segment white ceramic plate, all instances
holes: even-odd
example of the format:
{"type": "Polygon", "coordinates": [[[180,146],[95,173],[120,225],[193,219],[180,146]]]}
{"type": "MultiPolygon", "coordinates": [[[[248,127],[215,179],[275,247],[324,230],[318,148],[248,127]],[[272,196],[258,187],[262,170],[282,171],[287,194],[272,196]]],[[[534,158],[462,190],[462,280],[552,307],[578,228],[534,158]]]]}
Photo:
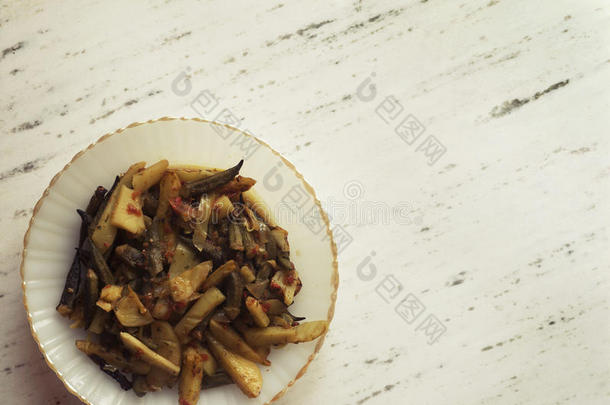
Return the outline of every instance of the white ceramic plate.
{"type": "MultiPolygon", "coordinates": [[[[338,284],[336,250],[326,215],[322,210],[313,190],[290,163],[267,145],[252,136],[225,125],[196,119],[161,118],[157,120],[134,124],[103,137],[76,156],[51,182],[36,205],[24,242],[21,270],[25,305],[33,336],[48,364],[70,391],[85,403],[95,405],[150,404],[178,404],[176,389],[150,393],[140,399],[131,391],[124,391],[89,359],[75,348],[74,340],[84,337],[84,332],[70,329],[69,322],[55,311],[77,243],[80,219],[74,210],[84,207],[97,185],[110,186],[115,176],[137,160],[151,164],[165,157],[171,164],[186,163],[226,168],[245,158],[241,174],[258,180],[255,189],[275,212],[278,223],[288,231],[292,253],[291,258],[299,272],[304,285],[291,311],[309,319],[332,319],[338,284]]],[[[247,404],[269,403],[280,397],[303,373],[322,345],[324,336],[314,342],[289,346],[281,350],[273,350],[270,356],[271,367],[261,367],[264,382],[260,397],[248,400],[235,385],[202,391],[201,404],[247,404]]]]}

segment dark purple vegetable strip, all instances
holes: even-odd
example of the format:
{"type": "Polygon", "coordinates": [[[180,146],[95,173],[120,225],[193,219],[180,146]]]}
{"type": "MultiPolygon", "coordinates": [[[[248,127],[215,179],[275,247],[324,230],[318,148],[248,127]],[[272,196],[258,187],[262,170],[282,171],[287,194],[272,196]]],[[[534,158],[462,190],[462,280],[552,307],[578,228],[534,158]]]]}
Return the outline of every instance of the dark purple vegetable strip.
{"type": "Polygon", "coordinates": [[[234,177],[238,175],[244,161],[240,160],[238,164],[226,170],[202,179],[188,182],[185,183],[182,188],[188,195],[205,193],[210,191],[217,187],[227,183],[233,179],[234,177]]]}
{"type": "Polygon", "coordinates": [[[96,309],[96,303],[99,297],[99,287],[98,278],[96,274],[92,269],[88,269],[86,276],[85,288],[84,305],[84,311],[85,329],[89,328],[93,319],[96,309]]]}
{"type": "Polygon", "coordinates": [[[107,285],[114,284],[115,278],[106,261],[103,255],[91,240],[89,237],[88,237],[85,243],[88,244],[89,249],[91,253],[91,260],[94,267],[103,283],[107,285]]]}
{"type": "Polygon", "coordinates": [[[110,376],[119,383],[122,389],[126,391],[130,390],[132,387],[132,382],[123,374],[115,367],[107,363],[99,357],[91,354],[90,358],[97,364],[98,364],[101,370],[110,376]]]}
{"type": "Polygon", "coordinates": [[[224,282],[226,299],[224,309],[225,313],[229,319],[233,320],[239,315],[241,308],[244,286],[244,282],[238,272],[231,272],[224,282]]]}
{"type": "Polygon", "coordinates": [[[99,208],[103,201],[107,191],[103,186],[98,186],[90,199],[85,211],[78,209],[77,208],[77,212],[81,218],[82,221],[80,230],[79,247],[83,242],[85,238],[89,233],[90,227],[99,208]]]}
{"type": "Polygon", "coordinates": [[[79,238],[79,242],[78,246],[81,246],[88,235],[90,227],[93,221],[93,217],[88,213],[85,211],[78,209],[77,208],[77,212],[81,218],[81,224],[79,238]]]}
{"type": "Polygon", "coordinates": [[[56,309],[62,316],[67,316],[72,313],[76,299],[78,295],[80,286],[81,268],[78,250],[77,249],[72,264],[69,270],[59,303],[56,309]]]}
{"type": "Polygon", "coordinates": [[[95,216],[97,212],[104,200],[108,190],[102,186],[98,186],[95,191],[90,200],[85,211],[90,215],[95,216]]]}
{"type": "Polygon", "coordinates": [[[95,214],[93,222],[93,226],[99,222],[100,217],[106,206],[120,179],[120,176],[116,176],[113,184],[110,190],[107,192],[97,208],[97,212],[95,214]]]}
{"type": "Polygon", "coordinates": [[[145,255],[139,250],[127,244],[123,244],[115,248],[115,252],[119,258],[127,264],[134,267],[142,268],[146,268],[147,259],[145,255]]]}
{"type": "Polygon", "coordinates": [[[148,245],[145,251],[145,255],[147,256],[147,270],[151,276],[155,276],[159,273],[163,271],[163,249],[161,245],[160,227],[161,225],[159,219],[155,218],[150,226],[145,230],[145,241],[148,245]]]}
{"type": "MultiPolygon", "coordinates": [[[[215,266],[219,266],[221,264],[225,262],[224,258],[223,251],[221,247],[217,246],[209,240],[205,240],[201,242],[200,241],[202,249],[201,252],[205,259],[212,260],[215,266]]],[[[193,244],[192,239],[181,235],[180,234],[179,239],[196,252],[200,252],[193,244]]]]}

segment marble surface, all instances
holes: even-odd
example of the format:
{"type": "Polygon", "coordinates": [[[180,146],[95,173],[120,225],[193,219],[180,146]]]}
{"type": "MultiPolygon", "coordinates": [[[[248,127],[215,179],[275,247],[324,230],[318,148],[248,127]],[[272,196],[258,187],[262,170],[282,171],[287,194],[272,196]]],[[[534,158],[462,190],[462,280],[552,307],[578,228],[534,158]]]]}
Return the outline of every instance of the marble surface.
{"type": "Polygon", "coordinates": [[[132,123],[162,116],[199,116],[234,120],[290,159],[310,181],[333,218],[340,249],[340,288],[335,317],[325,346],[307,373],[278,404],[606,404],[610,402],[610,287],[608,242],[609,148],[610,6],[602,0],[496,0],[446,1],[436,0],[228,2],[162,1],[117,2],[99,1],[65,1],[58,3],[28,0],[0,5],[0,191],[2,198],[0,245],[0,304],[3,322],[0,338],[0,397],[9,404],[77,404],[45,364],[29,334],[22,304],[19,270],[22,240],[33,206],[52,177],[77,152],[103,134],[132,123]]]}

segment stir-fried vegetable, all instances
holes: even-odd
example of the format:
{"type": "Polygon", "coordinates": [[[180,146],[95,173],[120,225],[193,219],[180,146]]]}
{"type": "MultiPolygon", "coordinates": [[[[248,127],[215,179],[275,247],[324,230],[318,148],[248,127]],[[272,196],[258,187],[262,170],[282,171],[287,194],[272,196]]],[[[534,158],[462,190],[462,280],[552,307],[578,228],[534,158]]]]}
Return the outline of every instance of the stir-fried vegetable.
{"type": "Polygon", "coordinates": [[[116,178],[110,192],[101,186],[95,190],[85,210],[78,210],[81,220],[78,244],[57,309],[60,314],[71,319],[73,327],[82,327],[90,332],[88,340],[78,340],[75,344],[124,389],[132,389],[139,396],[179,383],[179,404],[197,405],[201,390],[234,383],[249,397],[258,397],[262,387],[262,375],[257,365],[271,366],[268,357],[272,347],[278,348],[289,343],[308,342],[324,334],[328,327],[327,321],[301,322],[304,318],[293,316],[288,310],[302,287],[301,279],[291,260],[288,233],[276,224],[269,209],[252,189],[255,179],[238,175],[244,161],[224,171],[196,166],[169,166],[168,160],[162,160],[146,168],[143,162],[132,165],[125,174],[116,178]]]}

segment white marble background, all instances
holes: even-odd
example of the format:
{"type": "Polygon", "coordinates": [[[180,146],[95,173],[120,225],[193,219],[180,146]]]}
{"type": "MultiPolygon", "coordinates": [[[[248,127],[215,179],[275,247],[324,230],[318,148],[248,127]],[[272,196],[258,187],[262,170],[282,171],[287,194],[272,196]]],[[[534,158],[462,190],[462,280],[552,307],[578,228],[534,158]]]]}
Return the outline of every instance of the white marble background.
{"type": "Polygon", "coordinates": [[[388,222],[334,217],[353,240],[340,254],[341,283],[334,322],[325,347],[303,378],[279,404],[610,404],[610,286],[608,242],[609,160],[610,4],[601,0],[491,0],[273,1],[55,1],[4,1],[0,6],[0,290],[0,395],[3,404],[78,404],[48,369],[29,334],[23,308],[18,268],[23,237],[33,206],[53,175],[78,151],[102,135],[135,121],[164,116],[197,116],[189,104],[206,89],[244,121],[240,124],[287,156],[313,184],[322,200],[407,208],[408,225],[393,216],[388,222]],[[408,145],[393,130],[410,113],[427,128],[414,145],[408,145]],[[393,309],[409,292],[426,307],[424,313],[409,325],[393,309]],[[432,345],[419,325],[429,314],[437,317],[447,331],[432,345]],[[389,96],[405,110],[388,124],[374,110],[389,96]],[[431,134],[447,150],[432,166],[420,145],[431,134]],[[399,281],[404,289],[388,304],[375,290],[385,280],[399,281]],[[182,72],[189,74],[189,85],[182,96],[172,90],[172,82],[182,72]],[[375,93],[357,94],[358,86],[374,72],[375,93]]]}

